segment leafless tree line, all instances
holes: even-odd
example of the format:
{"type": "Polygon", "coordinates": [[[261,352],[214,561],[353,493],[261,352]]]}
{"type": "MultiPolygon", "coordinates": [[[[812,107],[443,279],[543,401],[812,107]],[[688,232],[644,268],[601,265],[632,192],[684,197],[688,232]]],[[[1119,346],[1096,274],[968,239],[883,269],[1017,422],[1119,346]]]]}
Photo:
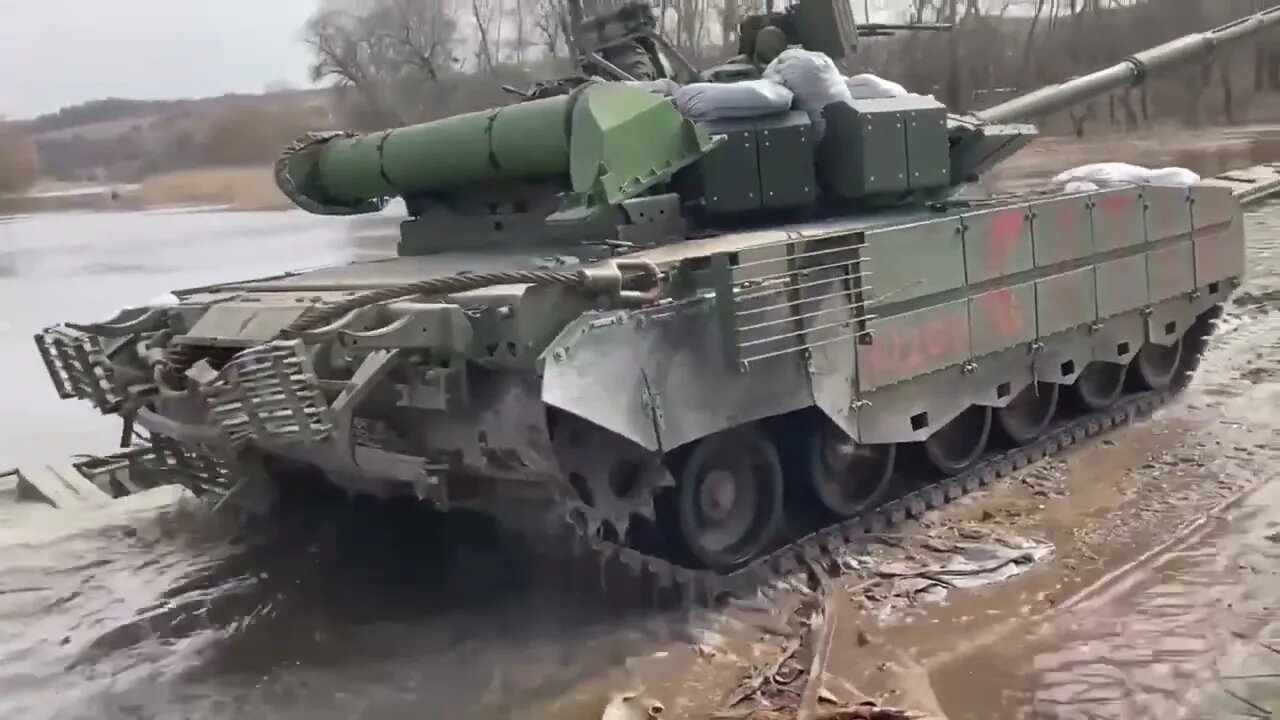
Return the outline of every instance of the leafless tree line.
{"type": "MultiPolygon", "coordinates": [[[[1026,91],[1073,77],[1118,61],[1126,55],[1185,34],[1202,31],[1268,7],[1274,0],[990,0],[913,0],[913,19],[956,23],[956,29],[945,41],[946,53],[919,37],[891,40],[871,51],[871,66],[918,90],[924,88],[941,96],[953,107],[962,109],[994,102],[1003,94],[1026,91]]],[[[1280,35],[1271,33],[1247,46],[1226,50],[1199,66],[1153,80],[1150,84],[1071,109],[1062,119],[1079,136],[1090,126],[1132,131],[1166,120],[1194,126],[1210,122],[1237,123],[1250,114],[1255,101],[1280,89],[1280,35]]]]}
{"type": "MultiPolygon", "coordinates": [[[[530,82],[569,73],[565,0],[325,0],[304,31],[313,53],[313,75],[334,85],[337,119],[286,103],[277,97],[263,98],[264,107],[150,124],[118,138],[37,139],[44,173],[71,179],[86,168],[107,168],[113,176],[133,178],[159,171],[205,164],[267,162],[289,136],[318,125],[376,129],[504,104],[515,99],[502,86],[526,87],[530,82]]],[[[899,0],[908,20],[954,23],[953,33],[906,33],[865,42],[844,65],[847,73],[870,71],[895,80],[917,92],[934,94],[956,110],[976,109],[1014,94],[1071,78],[1168,39],[1222,24],[1280,0],[899,0]]],[[[1280,119],[1280,35],[1270,35],[1183,72],[1079,106],[1045,122],[1046,131],[1085,134],[1142,130],[1161,123],[1196,125],[1280,119]]],[[[737,24],[745,15],[763,10],[764,0],[652,0],[668,37],[693,63],[707,66],[735,53],[737,24]]],[[[34,180],[37,168],[33,142],[19,134],[36,130],[11,126],[1,133],[0,192],[22,188],[34,180]]],[[[836,0],[850,2],[859,20],[872,0],[836,0]]],[[[585,0],[588,13],[621,0],[585,0]]],[[[87,109],[113,116],[108,107],[87,109]]],[[[68,126],[85,119],[67,115],[68,126]]]]}
{"type": "MultiPolygon", "coordinates": [[[[307,25],[306,38],[314,53],[313,77],[332,81],[339,91],[345,117],[358,128],[380,127],[434,118],[512,101],[500,85],[518,85],[567,72],[567,0],[348,0],[336,8],[331,0],[307,25]]],[[[1270,0],[902,0],[913,21],[951,22],[956,28],[946,35],[911,33],[865,43],[846,69],[877,72],[920,92],[933,93],[958,110],[970,108],[1087,72],[1148,46],[1261,10],[1270,0]]],[[[1224,53],[1192,71],[1074,109],[1058,123],[1082,136],[1090,128],[1138,129],[1160,121],[1233,123],[1250,114],[1255,99],[1280,90],[1280,41],[1271,35],[1248,47],[1224,53]]],[[[668,38],[695,63],[708,64],[732,55],[739,19],[762,8],[763,0],[653,0],[668,38]]],[[[854,11],[861,14],[862,3],[853,0],[854,11]]]]}

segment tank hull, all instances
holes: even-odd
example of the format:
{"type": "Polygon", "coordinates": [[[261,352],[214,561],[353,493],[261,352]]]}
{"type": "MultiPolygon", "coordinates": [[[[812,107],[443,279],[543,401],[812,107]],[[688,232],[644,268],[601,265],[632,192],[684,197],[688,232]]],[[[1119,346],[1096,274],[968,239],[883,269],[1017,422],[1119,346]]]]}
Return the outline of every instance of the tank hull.
{"type": "MultiPolygon", "coordinates": [[[[52,328],[36,338],[62,395],[87,399],[216,468],[191,486],[243,499],[260,497],[281,467],[305,467],[352,493],[416,496],[442,507],[492,511],[532,499],[600,548],[673,576],[738,580],[799,539],[785,536],[782,520],[801,503],[844,525],[881,507],[910,476],[960,483],[992,456],[1037,446],[1081,417],[1102,418],[1131,402],[1150,402],[1185,385],[1207,335],[1207,322],[1244,276],[1242,208],[1230,190],[1205,184],[1188,188],[1141,187],[1072,195],[1035,195],[930,213],[899,211],[685,241],[628,254],[625,262],[662,269],[663,292],[648,295],[582,284],[574,273],[540,271],[527,255],[408,257],[176,293],[181,301],[96,325],[52,328]],[[413,293],[354,309],[316,327],[290,333],[308,309],[334,307],[357,294],[415,279],[455,281],[454,266],[498,279],[453,293],[413,293]],[[140,408],[127,399],[148,378],[158,384],[140,408]],[[751,511],[733,521],[734,496],[749,496],[751,511]],[[655,545],[649,530],[668,523],[677,527],[655,545]],[[850,482],[875,500],[855,500],[850,482]],[[728,516],[712,522],[718,501],[728,516]]],[[[578,266],[594,273],[620,262],[579,251],[578,266]]]]}

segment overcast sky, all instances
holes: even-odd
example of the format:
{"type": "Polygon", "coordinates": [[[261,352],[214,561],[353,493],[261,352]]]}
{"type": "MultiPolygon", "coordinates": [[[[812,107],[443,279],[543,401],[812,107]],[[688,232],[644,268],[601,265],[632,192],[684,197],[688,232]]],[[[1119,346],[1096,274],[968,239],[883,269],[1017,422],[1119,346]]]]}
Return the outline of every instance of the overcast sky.
{"type": "Polygon", "coordinates": [[[301,28],[316,6],[315,0],[0,0],[0,114],[20,118],[53,111],[63,106],[109,96],[137,98],[195,97],[234,92],[260,92],[267,83],[284,79],[300,86],[307,85],[308,51],[301,42],[301,28]]]}
{"type": "MultiPolygon", "coordinates": [[[[261,92],[267,84],[281,79],[298,86],[308,86],[307,69],[309,55],[301,40],[302,27],[317,6],[317,0],[0,0],[0,114],[20,119],[56,110],[64,106],[109,96],[148,99],[210,96],[231,92],[261,92]]],[[[910,0],[850,0],[860,17],[864,7],[872,9],[874,20],[899,19],[896,14],[910,5],[910,0]]],[[[330,4],[341,4],[350,0],[324,0],[330,4]]]]}

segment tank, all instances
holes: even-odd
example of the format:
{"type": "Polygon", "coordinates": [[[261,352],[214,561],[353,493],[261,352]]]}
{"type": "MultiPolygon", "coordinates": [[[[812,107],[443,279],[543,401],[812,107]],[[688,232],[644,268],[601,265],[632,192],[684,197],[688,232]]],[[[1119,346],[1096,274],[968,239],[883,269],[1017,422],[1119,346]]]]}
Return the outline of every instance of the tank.
{"type": "Polygon", "coordinates": [[[969,183],[1036,138],[1035,118],[1183,66],[1280,23],[1280,7],[1138,53],[1108,68],[965,115],[921,95],[840,100],[815,111],[783,110],[757,117],[695,122],[652,85],[751,79],[788,45],[840,56],[861,35],[888,31],[856,26],[847,5],[804,0],[785,11],[747,18],[739,58],[705,71],[669,58],[646,7],[631,4],[608,16],[574,19],[584,76],[535,88],[509,106],[371,134],[317,132],[287,147],[275,169],[281,189],[307,212],[340,216],[384,211],[390,198],[404,199],[397,257],[176,291],[174,301],[123,311],[105,322],[51,326],[34,338],[58,393],[115,415],[196,493],[249,508],[277,502],[281,480],[337,486],[353,494],[414,497],[443,510],[480,510],[525,532],[546,531],[633,573],[704,598],[734,593],[791,570],[830,563],[853,537],[922,514],[1017,468],[1149,412],[1189,385],[1222,306],[1241,281],[1246,259],[1241,207],[1229,190],[1202,184],[984,196],[969,183]]]}

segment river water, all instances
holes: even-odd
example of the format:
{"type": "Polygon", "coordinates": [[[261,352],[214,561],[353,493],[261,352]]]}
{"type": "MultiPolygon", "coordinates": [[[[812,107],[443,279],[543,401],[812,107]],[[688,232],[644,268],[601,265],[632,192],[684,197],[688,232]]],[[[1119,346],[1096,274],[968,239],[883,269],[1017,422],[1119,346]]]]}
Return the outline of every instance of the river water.
{"type": "MultiPolygon", "coordinates": [[[[319,503],[269,529],[247,528],[160,491],[130,498],[105,509],[75,513],[0,501],[0,718],[404,718],[515,717],[674,641],[666,619],[621,620],[572,596],[539,587],[527,557],[497,538],[400,505],[319,503]]],[[[971,668],[984,668],[981,678],[944,670],[940,696],[954,717],[1164,717],[1185,686],[1216,681],[1198,704],[1223,704],[1225,717],[1245,706],[1232,692],[1275,704],[1275,682],[1239,677],[1279,673],[1280,493],[1274,447],[1280,448],[1280,354],[1280,205],[1250,213],[1251,274],[1240,329],[1214,349],[1191,410],[1203,439],[1228,426],[1255,451],[1224,472],[1248,473],[1259,486],[1182,539],[1069,602],[1014,640],[974,651],[971,668]],[[968,697],[982,691],[1004,698],[996,702],[968,697]]],[[[375,256],[388,251],[391,242],[341,220],[290,213],[151,213],[65,213],[0,221],[0,466],[111,448],[120,428],[79,403],[57,400],[29,338],[39,327],[63,320],[94,320],[172,289],[375,256]]]]}
{"type": "Polygon", "coordinates": [[[0,414],[6,429],[0,433],[0,465],[46,459],[52,454],[111,448],[118,430],[81,404],[49,402],[50,390],[38,356],[32,353],[31,335],[40,328],[60,321],[104,319],[122,306],[143,303],[162,293],[181,288],[351,260],[372,254],[356,227],[342,220],[292,213],[158,212],[140,213],[84,213],[29,216],[0,221],[0,352],[7,377],[0,398],[0,414]]]}

